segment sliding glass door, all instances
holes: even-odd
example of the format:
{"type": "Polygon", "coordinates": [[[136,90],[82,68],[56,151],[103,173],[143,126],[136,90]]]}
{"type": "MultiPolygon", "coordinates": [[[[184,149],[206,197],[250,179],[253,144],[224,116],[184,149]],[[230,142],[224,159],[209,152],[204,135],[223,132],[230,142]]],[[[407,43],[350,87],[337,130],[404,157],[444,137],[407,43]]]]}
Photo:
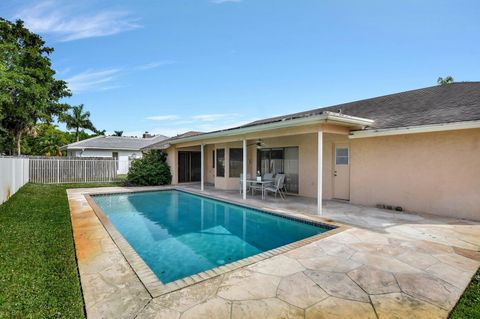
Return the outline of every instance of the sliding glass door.
{"type": "Polygon", "coordinates": [[[201,177],[201,159],[200,152],[188,151],[178,151],[178,172],[179,170],[178,179],[178,183],[189,182],[195,182],[200,181],[201,177]]]}
{"type": "Polygon", "coordinates": [[[265,148],[257,150],[257,169],[261,172],[262,176],[266,173],[271,173],[275,174],[282,173],[286,175],[285,184],[288,192],[293,193],[298,193],[298,147],[286,147],[282,148],[265,148]]]}

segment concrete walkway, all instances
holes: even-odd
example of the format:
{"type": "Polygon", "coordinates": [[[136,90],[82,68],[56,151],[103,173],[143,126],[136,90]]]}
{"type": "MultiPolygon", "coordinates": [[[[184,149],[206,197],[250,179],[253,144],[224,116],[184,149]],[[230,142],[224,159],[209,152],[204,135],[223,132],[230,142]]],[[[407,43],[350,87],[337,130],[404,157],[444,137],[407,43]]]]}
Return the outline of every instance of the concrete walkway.
{"type": "MultiPolygon", "coordinates": [[[[480,223],[459,220],[392,212],[335,202],[326,202],[323,217],[313,215],[315,203],[306,199],[289,197],[288,201],[248,199],[247,204],[260,208],[264,207],[306,218],[319,220],[330,219],[353,226],[349,229],[318,240],[307,245],[154,298],[140,279],[142,275],[135,272],[84,198],[85,193],[131,191],[125,188],[68,190],[68,194],[81,280],[88,318],[326,318],[446,318],[480,264],[480,223]]],[[[240,202],[238,193],[207,190],[207,194],[240,202]]],[[[189,186],[190,191],[196,186],[189,186]]]]}

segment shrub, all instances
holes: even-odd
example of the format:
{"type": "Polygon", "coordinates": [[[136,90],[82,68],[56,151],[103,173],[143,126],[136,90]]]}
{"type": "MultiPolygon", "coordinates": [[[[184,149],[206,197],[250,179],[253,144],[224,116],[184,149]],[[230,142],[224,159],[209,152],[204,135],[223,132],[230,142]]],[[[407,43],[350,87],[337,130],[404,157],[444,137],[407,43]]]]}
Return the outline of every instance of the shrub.
{"type": "Polygon", "coordinates": [[[142,159],[138,159],[133,162],[129,170],[126,181],[127,185],[145,186],[166,185],[171,183],[172,176],[170,170],[170,168],[166,162],[166,153],[160,150],[152,150],[146,153],[142,159]]]}

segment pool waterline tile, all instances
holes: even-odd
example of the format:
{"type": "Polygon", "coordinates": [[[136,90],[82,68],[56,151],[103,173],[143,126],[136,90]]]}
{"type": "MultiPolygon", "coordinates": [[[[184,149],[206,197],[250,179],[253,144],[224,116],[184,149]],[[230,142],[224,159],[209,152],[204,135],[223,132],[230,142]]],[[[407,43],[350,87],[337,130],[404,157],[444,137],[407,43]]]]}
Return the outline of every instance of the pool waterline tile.
{"type": "Polygon", "coordinates": [[[84,194],[86,200],[125,258],[139,279],[153,298],[196,284],[238,269],[243,268],[264,260],[303,246],[323,238],[333,235],[350,228],[350,227],[335,222],[323,220],[322,218],[301,218],[304,216],[292,216],[285,213],[267,209],[261,209],[244,204],[240,202],[228,202],[224,199],[209,195],[200,194],[192,191],[174,187],[166,187],[159,190],[158,188],[135,190],[125,190],[109,192],[95,192],[84,194]],[[254,255],[195,274],[167,283],[163,283],[116,228],[93,199],[92,196],[104,196],[116,194],[136,193],[166,191],[174,190],[243,207],[262,213],[268,214],[320,227],[329,228],[325,232],[309,237],[254,255]]]}

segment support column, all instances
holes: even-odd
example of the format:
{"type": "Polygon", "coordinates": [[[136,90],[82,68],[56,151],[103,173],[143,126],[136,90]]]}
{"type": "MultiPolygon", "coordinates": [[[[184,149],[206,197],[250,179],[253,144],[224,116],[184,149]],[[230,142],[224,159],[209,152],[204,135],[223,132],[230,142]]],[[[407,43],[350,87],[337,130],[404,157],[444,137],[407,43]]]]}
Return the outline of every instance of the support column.
{"type": "Polygon", "coordinates": [[[322,196],[323,188],[322,190],[323,184],[323,132],[319,130],[318,135],[318,143],[317,147],[318,147],[317,153],[318,151],[317,164],[317,214],[322,215],[322,196]]]}
{"type": "Polygon", "coordinates": [[[201,144],[201,191],[204,191],[204,159],[204,144],[201,144]]]}
{"type": "Polygon", "coordinates": [[[242,187],[243,199],[246,200],[247,184],[246,185],[247,175],[247,141],[245,138],[243,141],[243,164],[242,187]]]}

